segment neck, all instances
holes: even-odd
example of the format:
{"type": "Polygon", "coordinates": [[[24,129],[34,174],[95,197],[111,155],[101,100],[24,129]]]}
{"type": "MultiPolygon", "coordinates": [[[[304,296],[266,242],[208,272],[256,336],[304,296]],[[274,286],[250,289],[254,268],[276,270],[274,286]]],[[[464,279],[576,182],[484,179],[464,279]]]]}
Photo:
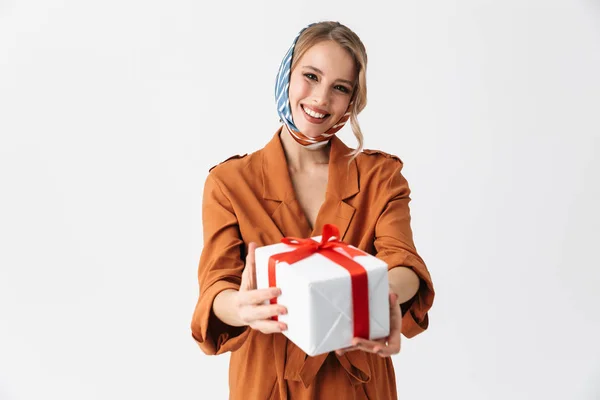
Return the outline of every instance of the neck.
{"type": "Polygon", "coordinates": [[[280,136],[284,152],[287,160],[288,166],[291,171],[302,171],[309,170],[318,165],[327,164],[329,161],[329,155],[331,143],[327,143],[327,145],[318,149],[309,149],[297,142],[291,135],[285,123],[280,133],[280,136]]]}

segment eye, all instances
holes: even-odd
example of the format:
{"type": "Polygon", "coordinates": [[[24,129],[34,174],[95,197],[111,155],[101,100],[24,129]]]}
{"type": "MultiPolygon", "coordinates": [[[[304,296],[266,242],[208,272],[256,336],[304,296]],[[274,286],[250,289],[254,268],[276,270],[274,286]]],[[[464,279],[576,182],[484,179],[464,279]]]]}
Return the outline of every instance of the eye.
{"type": "Polygon", "coordinates": [[[344,93],[349,93],[350,91],[351,90],[346,87],[342,85],[337,85],[335,88],[340,91],[344,93]]]}
{"type": "Polygon", "coordinates": [[[311,73],[306,73],[303,75],[309,79],[313,80],[317,80],[317,79],[316,75],[315,75],[311,73]]]}

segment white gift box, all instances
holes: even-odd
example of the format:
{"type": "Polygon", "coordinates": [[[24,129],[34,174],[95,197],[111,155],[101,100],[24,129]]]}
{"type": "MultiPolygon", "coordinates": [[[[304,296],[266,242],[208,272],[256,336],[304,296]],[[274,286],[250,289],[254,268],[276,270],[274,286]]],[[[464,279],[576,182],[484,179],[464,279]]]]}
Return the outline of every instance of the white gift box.
{"type": "MultiPolygon", "coordinates": [[[[315,253],[306,258],[291,264],[284,262],[278,262],[275,268],[277,285],[282,293],[277,299],[277,303],[286,307],[289,313],[278,316],[278,320],[287,324],[288,329],[282,333],[307,354],[313,356],[351,346],[354,335],[354,330],[351,277],[347,270],[321,254],[315,253]]],[[[367,272],[369,296],[369,339],[373,340],[389,336],[389,299],[388,268],[386,263],[376,257],[366,254],[352,259],[362,265],[367,272]]],[[[257,248],[255,254],[257,289],[269,287],[268,270],[269,257],[276,254],[292,251],[296,248],[283,242],[257,248]]],[[[320,242],[322,236],[315,236],[313,240],[320,242]]]]}

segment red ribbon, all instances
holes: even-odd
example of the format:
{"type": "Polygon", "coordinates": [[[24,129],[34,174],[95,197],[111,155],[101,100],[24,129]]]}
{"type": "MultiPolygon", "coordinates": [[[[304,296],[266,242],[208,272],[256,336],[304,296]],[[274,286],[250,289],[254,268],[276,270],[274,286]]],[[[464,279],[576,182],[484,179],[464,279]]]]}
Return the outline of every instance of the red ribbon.
{"type": "MultiPolygon", "coordinates": [[[[360,250],[352,247],[341,241],[338,228],[334,225],[326,224],[323,228],[323,233],[320,243],[310,238],[305,239],[292,237],[285,237],[280,241],[296,248],[292,251],[273,255],[269,258],[268,269],[269,287],[276,287],[276,266],[278,262],[285,262],[290,265],[308,257],[315,253],[319,253],[347,270],[350,274],[351,278],[353,313],[354,337],[369,339],[369,308],[368,285],[368,275],[364,267],[352,259],[353,257],[367,254],[360,250]]],[[[271,304],[277,304],[277,297],[270,299],[271,304]]],[[[277,316],[273,316],[273,320],[277,321],[277,316]]]]}

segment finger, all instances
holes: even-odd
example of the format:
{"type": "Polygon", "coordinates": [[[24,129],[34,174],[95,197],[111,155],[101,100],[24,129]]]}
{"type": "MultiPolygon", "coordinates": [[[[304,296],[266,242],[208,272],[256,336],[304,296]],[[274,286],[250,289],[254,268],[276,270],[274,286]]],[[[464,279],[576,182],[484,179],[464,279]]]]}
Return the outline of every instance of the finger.
{"type": "Polygon", "coordinates": [[[249,289],[248,286],[249,286],[248,277],[248,270],[245,266],[242,271],[240,287],[239,291],[244,291],[249,289]]]}
{"type": "Polygon", "coordinates": [[[255,242],[250,242],[248,246],[248,253],[246,259],[246,269],[248,269],[248,276],[247,276],[249,284],[248,287],[251,290],[256,288],[256,277],[255,254],[255,250],[257,246],[255,242]]]}
{"type": "Polygon", "coordinates": [[[368,340],[361,338],[354,338],[353,341],[353,345],[361,349],[362,350],[367,350],[373,352],[375,352],[372,350],[376,347],[380,348],[385,346],[385,339],[378,340],[374,341],[368,340]]]}
{"type": "Polygon", "coordinates": [[[257,320],[250,324],[249,326],[254,329],[266,334],[277,333],[287,330],[287,326],[285,323],[276,321],[266,320],[257,320]]]}
{"type": "Polygon", "coordinates": [[[385,343],[380,344],[373,347],[373,352],[383,357],[387,357],[396,354],[398,354],[400,350],[400,346],[399,339],[397,342],[393,341],[388,341],[387,344],[385,343]]]}
{"type": "Polygon", "coordinates": [[[394,293],[390,293],[390,331],[389,335],[387,339],[388,346],[396,353],[400,351],[401,345],[402,316],[401,312],[400,307],[397,303],[397,295],[394,293]]]}
{"type": "Polygon", "coordinates": [[[373,346],[378,345],[385,345],[386,341],[386,338],[383,338],[374,340],[370,340],[359,337],[354,337],[351,343],[355,346],[361,343],[364,345],[369,345],[373,346]]]}
{"type": "Polygon", "coordinates": [[[385,354],[392,353],[394,352],[395,348],[388,345],[386,345],[386,339],[381,339],[373,341],[368,340],[360,338],[356,338],[352,341],[360,350],[367,351],[373,353],[379,353],[381,352],[385,354]]]}
{"type": "Polygon", "coordinates": [[[283,315],[287,313],[287,309],[283,306],[276,304],[271,305],[260,305],[256,306],[252,305],[244,307],[240,310],[240,315],[244,322],[248,324],[254,321],[261,320],[270,319],[274,316],[283,315]]]}
{"type": "MultiPolygon", "coordinates": [[[[343,355],[345,353],[350,350],[348,349],[350,348],[342,348],[344,349],[339,349],[334,352],[339,356],[343,355]]],[[[352,345],[351,347],[353,347],[352,345]]]]}
{"type": "Polygon", "coordinates": [[[281,289],[274,287],[271,288],[257,289],[239,292],[239,306],[256,305],[261,304],[273,298],[278,297],[281,293],[281,289]]]}
{"type": "Polygon", "coordinates": [[[374,351],[375,345],[362,342],[360,342],[356,344],[356,348],[363,351],[371,353],[376,353],[376,351],[374,351]]]}
{"type": "Polygon", "coordinates": [[[336,354],[340,356],[348,352],[353,351],[359,349],[355,346],[350,346],[345,348],[336,350],[336,354]]]}
{"type": "Polygon", "coordinates": [[[398,311],[398,313],[401,317],[401,311],[400,306],[397,301],[398,297],[399,296],[395,293],[390,291],[389,296],[389,301],[390,311],[398,311]]]}
{"type": "Polygon", "coordinates": [[[398,353],[398,352],[389,347],[386,347],[382,348],[375,348],[373,352],[381,357],[390,357],[398,353]]]}
{"type": "Polygon", "coordinates": [[[357,348],[364,351],[371,353],[376,354],[382,357],[388,357],[394,354],[398,353],[397,349],[394,347],[380,343],[370,342],[361,342],[357,344],[357,348]]]}
{"type": "Polygon", "coordinates": [[[246,261],[243,268],[242,272],[240,288],[240,291],[244,291],[251,290],[252,288],[253,283],[251,277],[251,268],[249,260],[249,253],[246,257],[246,261]]]}

